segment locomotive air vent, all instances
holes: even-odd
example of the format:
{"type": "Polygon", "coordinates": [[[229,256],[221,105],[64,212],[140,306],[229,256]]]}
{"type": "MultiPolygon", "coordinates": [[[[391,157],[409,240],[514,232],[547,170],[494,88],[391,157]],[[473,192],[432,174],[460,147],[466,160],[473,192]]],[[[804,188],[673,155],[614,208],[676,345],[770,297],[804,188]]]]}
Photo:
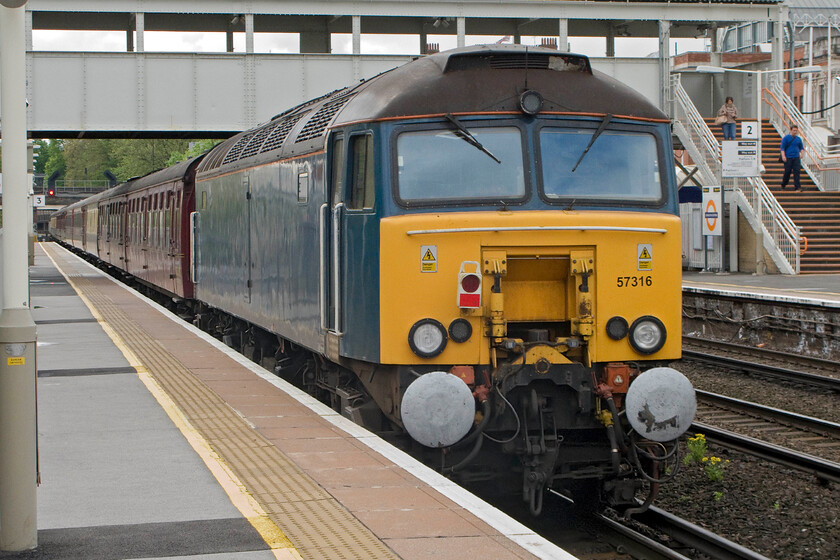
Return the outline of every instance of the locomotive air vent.
{"type": "Polygon", "coordinates": [[[210,151],[198,167],[197,172],[202,172],[214,169],[221,166],[225,155],[230,149],[233,144],[237,142],[234,137],[223,142],[210,151]]]}
{"type": "Polygon", "coordinates": [[[241,159],[249,157],[259,153],[262,145],[265,140],[278,124],[272,122],[267,125],[257,129],[254,135],[253,135],[244,147],[241,154],[237,159],[241,159]]]}
{"type": "Polygon", "coordinates": [[[257,131],[250,131],[242,136],[230,149],[227,153],[222,163],[227,164],[232,162],[238,160],[248,142],[253,138],[257,131]]]}
{"type": "Polygon", "coordinates": [[[546,52],[542,50],[535,52],[483,52],[463,54],[456,54],[449,57],[444,68],[444,72],[481,69],[527,69],[565,71],[582,72],[591,74],[591,68],[588,58],[584,56],[571,54],[546,52]]]}
{"type": "Polygon", "coordinates": [[[340,98],[330,101],[321,106],[318,110],[309,120],[298,135],[296,139],[296,143],[307,141],[324,135],[325,130],[336,114],[351,97],[350,95],[346,95],[340,98]]]}
{"type": "Polygon", "coordinates": [[[302,114],[296,114],[282,119],[268,136],[262,146],[260,153],[267,152],[281,147],[285,139],[291,130],[301,118],[302,114]]]}

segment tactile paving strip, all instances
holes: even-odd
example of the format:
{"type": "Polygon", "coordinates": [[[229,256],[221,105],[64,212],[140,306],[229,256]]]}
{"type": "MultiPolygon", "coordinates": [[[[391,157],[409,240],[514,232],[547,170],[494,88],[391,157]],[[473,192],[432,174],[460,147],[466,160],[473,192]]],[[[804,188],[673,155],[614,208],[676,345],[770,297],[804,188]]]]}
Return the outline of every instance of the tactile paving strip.
{"type": "Polygon", "coordinates": [[[122,290],[108,279],[81,273],[58,251],[42,245],[56,262],[60,262],[77,290],[87,298],[128,347],[145,365],[148,371],[178,406],[184,415],[232,470],[271,519],[293,543],[303,558],[330,560],[361,559],[393,559],[398,557],[337,501],[266,439],[253,429],[211,389],[194,375],[146,331],[124,313],[106,292],[110,290],[122,290]]]}

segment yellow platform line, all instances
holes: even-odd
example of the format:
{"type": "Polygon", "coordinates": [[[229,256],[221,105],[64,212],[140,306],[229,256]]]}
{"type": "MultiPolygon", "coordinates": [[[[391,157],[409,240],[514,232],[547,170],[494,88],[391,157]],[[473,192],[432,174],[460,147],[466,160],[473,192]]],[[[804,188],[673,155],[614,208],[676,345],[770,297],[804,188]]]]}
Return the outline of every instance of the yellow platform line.
{"type": "Polygon", "coordinates": [[[47,251],[43,251],[82,300],[102,328],[129,363],[136,371],[140,380],[153,396],[208,468],[234,505],[262,537],[278,560],[303,560],[298,551],[282,531],[270,518],[224,461],[213,449],[203,436],[190,423],[180,409],[147,370],[145,366],[125,343],[116,331],[108,324],[95,307],[47,251]]]}

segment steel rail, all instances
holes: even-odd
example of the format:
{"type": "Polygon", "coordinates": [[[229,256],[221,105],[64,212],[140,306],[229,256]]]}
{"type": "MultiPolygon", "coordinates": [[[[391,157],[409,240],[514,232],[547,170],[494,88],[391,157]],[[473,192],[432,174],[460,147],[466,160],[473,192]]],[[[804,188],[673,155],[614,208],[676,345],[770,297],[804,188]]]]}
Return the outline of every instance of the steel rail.
{"type": "Polygon", "coordinates": [[[840,482],[840,464],[746,436],[698,422],[694,422],[688,431],[695,434],[703,433],[708,441],[714,442],[739,451],[802,471],[812,473],[819,479],[834,482],[840,482]]]}
{"type": "Polygon", "coordinates": [[[729,408],[759,417],[768,418],[780,423],[804,429],[840,440],[840,424],[763,405],[701,390],[694,390],[700,400],[715,406],[729,408]]]}
{"type": "Polygon", "coordinates": [[[698,526],[688,522],[652,505],[648,510],[640,514],[634,514],[633,518],[644,524],[661,531],[673,537],[681,543],[717,560],[770,560],[769,558],[698,526]]]}
{"type": "Polygon", "coordinates": [[[682,339],[684,343],[699,345],[705,345],[713,347],[720,347],[750,354],[766,356],[768,359],[777,357],[785,360],[799,362],[810,362],[822,368],[840,370],[840,366],[837,361],[827,359],[795,354],[778,350],[763,348],[758,348],[751,346],[747,346],[730,342],[720,341],[696,337],[683,334],[682,339]]]}
{"type": "Polygon", "coordinates": [[[704,362],[714,365],[720,365],[743,371],[776,378],[803,383],[813,386],[840,392],[840,379],[811,373],[751,362],[746,362],[740,359],[709,355],[695,351],[682,349],[683,359],[687,359],[704,362]]]}

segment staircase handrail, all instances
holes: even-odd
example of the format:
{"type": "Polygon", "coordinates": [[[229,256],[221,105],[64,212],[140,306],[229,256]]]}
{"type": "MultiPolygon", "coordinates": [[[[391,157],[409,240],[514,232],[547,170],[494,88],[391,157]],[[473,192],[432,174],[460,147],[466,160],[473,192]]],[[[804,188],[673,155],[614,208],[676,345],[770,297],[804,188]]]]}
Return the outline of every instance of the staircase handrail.
{"type": "Polygon", "coordinates": [[[798,274],[800,270],[800,247],[803,239],[801,235],[801,228],[797,226],[777,200],[761,177],[748,177],[745,188],[738,188],[750,204],[755,215],[759,220],[766,234],[771,239],[791,268],[791,272],[798,274]]]}
{"type": "Polygon", "coordinates": [[[700,153],[702,157],[701,161],[694,161],[700,167],[703,174],[710,183],[716,182],[715,178],[719,176],[720,166],[720,145],[703,118],[697,110],[692,100],[682,86],[679,74],[671,74],[671,89],[675,106],[672,117],[680,122],[688,132],[695,146],[702,149],[700,153]],[[676,109],[679,108],[679,116],[676,109]]]}
{"type": "Polygon", "coordinates": [[[785,92],[781,84],[777,82],[762,91],[762,99],[771,107],[770,121],[780,135],[784,135],[791,124],[798,125],[805,149],[802,164],[806,171],[821,191],[834,190],[840,173],[840,145],[834,146],[827,146],[817,134],[808,121],[785,92]]]}

